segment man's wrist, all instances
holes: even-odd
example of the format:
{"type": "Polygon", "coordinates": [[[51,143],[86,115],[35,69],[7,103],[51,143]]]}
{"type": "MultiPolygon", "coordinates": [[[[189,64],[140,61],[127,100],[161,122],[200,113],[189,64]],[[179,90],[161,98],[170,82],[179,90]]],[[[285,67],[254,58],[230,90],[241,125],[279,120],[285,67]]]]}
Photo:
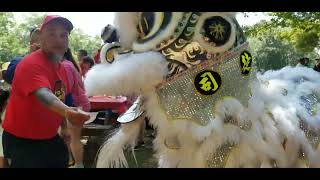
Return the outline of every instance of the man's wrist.
{"type": "Polygon", "coordinates": [[[66,108],[64,111],[64,117],[67,121],[68,119],[68,113],[70,112],[71,108],[66,108]]]}
{"type": "Polygon", "coordinates": [[[67,127],[67,120],[65,118],[62,122],[61,127],[62,129],[66,129],[67,127]]]}

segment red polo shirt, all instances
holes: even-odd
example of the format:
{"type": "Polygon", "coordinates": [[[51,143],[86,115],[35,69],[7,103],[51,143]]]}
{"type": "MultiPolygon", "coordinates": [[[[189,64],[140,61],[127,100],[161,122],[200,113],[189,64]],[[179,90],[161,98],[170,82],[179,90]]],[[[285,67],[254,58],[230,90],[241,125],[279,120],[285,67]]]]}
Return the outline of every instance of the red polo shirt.
{"type": "Polygon", "coordinates": [[[48,139],[54,137],[57,133],[59,127],[63,119],[60,115],[47,109],[37,98],[33,92],[34,92],[40,88],[49,88],[60,100],[64,101],[68,84],[66,72],[62,65],[54,66],[54,64],[49,61],[42,50],[39,50],[28,55],[17,65],[11,93],[6,110],[5,119],[3,125],[4,130],[18,137],[32,139],[48,139]]]}

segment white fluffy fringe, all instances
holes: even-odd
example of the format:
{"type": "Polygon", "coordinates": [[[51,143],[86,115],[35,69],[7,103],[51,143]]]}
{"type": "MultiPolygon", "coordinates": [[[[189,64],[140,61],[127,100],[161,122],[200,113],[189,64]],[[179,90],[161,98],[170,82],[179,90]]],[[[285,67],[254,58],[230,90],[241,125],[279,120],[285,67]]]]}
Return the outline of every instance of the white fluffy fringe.
{"type": "Polygon", "coordinates": [[[131,95],[135,94],[137,95],[142,94],[146,91],[148,91],[163,80],[168,71],[167,67],[167,63],[164,57],[160,53],[156,52],[145,52],[147,53],[134,54],[120,59],[116,59],[112,65],[102,64],[97,65],[90,69],[84,82],[87,92],[89,96],[94,95],[131,95]]]}
{"type": "Polygon", "coordinates": [[[120,40],[122,47],[128,49],[132,49],[133,42],[137,39],[138,35],[137,24],[138,26],[138,13],[136,12],[118,12],[115,14],[115,18],[114,23],[119,33],[120,40]]]}
{"type": "MultiPolygon", "coordinates": [[[[258,87],[253,86],[253,96],[247,109],[234,99],[224,99],[217,107],[217,116],[213,121],[215,125],[211,123],[205,127],[200,127],[189,121],[176,121],[168,122],[165,116],[158,105],[155,98],[149,102],[148,108],[153,124],[159,125],[159,138],[155,140],[155,146],[158,150],[159,164],[160,167],[189,167],[189,162],[193,160],[192,166],[197,167],[208,153],[212,153],[216,151],[219,146],[227,142],[232,142],[239,145],[238,152],[230,155],[231,163],[226,166],[239,167],[272,167],[272,161],[275,161],[278,167],[302,167],[300,160],[297,158],[301,149],[306,155],[305,161],[312,167],[319,165],[319,150],[312,148],[299,126],[300,119],[296,116],[300,113],[297,109],[304,110],[299,103],[299,97],[307,93],[318,93],[320,75],[311,69],[303,69],[287,67],[279,71],[269,71],[265,74],[259,77],[260,80],[267,80],[269,81],[267,86],[262,83],[257,83],[258,87]],[[231,116],[236,119],[239,124],[243,123],[245,119],[251,121],[252,125],[251,130],[247,132],[242,130],[238,127],[231,125],[222,125],[222,122],[226,115],[231,116]],[[163,146],[163,141],[167,134],[171,136],[177,135],[181,145],[181,149],[177,150],[169,150],[163,146]],[[302,83],[296,83],[295,81],[302,77],[309,81],[302,83]],[[286,148],[282,145],[284,139],[287,139],[286,148]],[[195,142],[202,142],[204,143],[200,146],[195,142]],[[237,154],[241,154],[241,158],[236,158],[237,154]],[[288,95],[284,96],[285,91],[288,95]]],[[[318,127],[319,120],[314,120],[313,126],[318,127]]],[[[312,120],[304,119],[308,124],[312,120]]]]}
{"type": "Polygon", "coordinates": [[[113,168],[128,167],[128,163],[127,162],[123,150],[129,145],[131,148],[134,158],[134,148],[136,144],[142,125],[145,121],[144,116],[141,116],[141,117],[134,121],[130,123],[126,124],[122,124],[122,125],[118,132],[109,139],[106,142],[99,151],[98,157],[97,160],[97,168],[113,168]]]}
{"type": "MultiPolygon", "coordinates": [[[[298,158],[299,149],[305,153],[306,157],[305,161],[312,167],[316,167],[320,164],[319,156],[320,150],[313,149],[306,138],[305,134],[300,128],[298,115],[302,113],[304,109],[299,103],[299,97],[308,93],[315,93],[319,95],[320,75],[312,70],[306,69],[286,67],[278,71],[268,71],[262,75],[258,75],[259,82],[252,83],[252,97],[249,101],[249,105],[246,109],[236,99],[223,99],[215,106],[216,116],[206,127],[199,126],[190,121],[169,121],[160,106],[156,95],[154,91],[147,91],[143,94],[146,98],[146,115],[150,118],[150,122],[157,130],[157,136],[154,142],[154,148],[159,159],[159,167],[206,167],[206,157],[211,153],[213,153],[222,145],[229,142],[235,144],[237,148],[229,155],[229,160],[226,167],[272,167],[272,161],[275,161],[278,167],[302,167],[304,162],[298,158]],[[238,126],[230,124],[224,124],[223,121],[228,116],[232,116],[239,126],[246,122],[250,121],[253,125],[249,131],[242,130],[238,126]],[[168,149],[164,144],[165,138],[177,137],[180,145],[180,150],[168,149]],[[297,82],[302,77],[307,81],[298,83],[297,82]],[[286,138],[285,149],[282,144],[286,138]]],[[[110,155],[104,154],[99,155],[106,160],[116,162],[116,160],[109,160],[115,157],[121,162],[123,150],[119,152],[119,148],[103,150],[110,155]],[[120,154],[114,156],[115,151],[120,154]]],[[[317,130],[319,126],[319,119],[307,116],[303,120],[317,130]]],[[[108,142],[124,144],[120,142],[116,136],[122,136],[120,132],[108,142]]],[[[122,163],[116,163],[117,166],[122,163]]]]}

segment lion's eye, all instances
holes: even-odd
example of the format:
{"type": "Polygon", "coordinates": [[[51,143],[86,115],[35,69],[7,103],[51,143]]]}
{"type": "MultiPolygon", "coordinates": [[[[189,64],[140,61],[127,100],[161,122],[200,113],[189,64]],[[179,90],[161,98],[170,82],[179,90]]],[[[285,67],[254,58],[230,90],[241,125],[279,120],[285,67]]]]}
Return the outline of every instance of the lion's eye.
{"type": "Polygon", "coordinates": [[[134,51],[143,52],[148,50],[155,49],[155,47],[164,41],[168,40],[174,33],[177,27],[183,16],[183,12],[140,12],[138,16],[139,21],[138,22],[137,27],[139,35],[139,38],[137,39],[133,45],[133,49],[134,51]]]}
{"type": "Polygon", "coordinates": [[[139,27],[140,36],[141,40],[144,40],[149,38],[154,35],[159,31],[164,19],[164,13],[162,12],[158,13],[148,12],[144,12],[140,14],[138,29],[139,27]]]}

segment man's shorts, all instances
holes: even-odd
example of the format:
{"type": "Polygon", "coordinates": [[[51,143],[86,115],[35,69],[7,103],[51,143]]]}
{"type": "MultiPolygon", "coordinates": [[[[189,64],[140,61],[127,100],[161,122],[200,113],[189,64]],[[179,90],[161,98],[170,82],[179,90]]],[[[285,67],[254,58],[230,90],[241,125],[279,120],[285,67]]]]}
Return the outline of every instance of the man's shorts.
{"type": "Polygon", "coordinates": [[[5,160],[8,167],[13,168],[67,168],[69,159],[69,154],[67,146],[59,135],[56,135],[54,138],[46,140],[35,140],[29,139],[19,138],[3,130],[2,140],[3,144],[3,151],[5,160]]]}

